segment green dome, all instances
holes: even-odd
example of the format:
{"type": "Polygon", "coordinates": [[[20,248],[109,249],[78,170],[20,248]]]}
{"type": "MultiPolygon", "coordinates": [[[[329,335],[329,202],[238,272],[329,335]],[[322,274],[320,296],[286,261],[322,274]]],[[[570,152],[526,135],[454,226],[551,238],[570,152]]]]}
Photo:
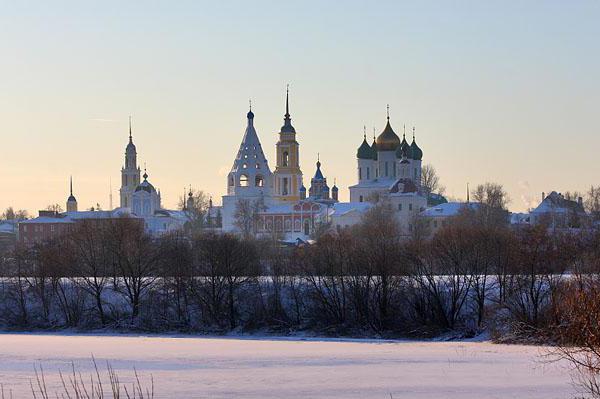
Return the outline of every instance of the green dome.
{"type": "Polygon", "coordinates": [[[416,142],[413,136],[413,140],[410,146],[412,154],[412,159],[417,160],[422,160],[423,154],[422,150],[419,147],[416,143],[416,142]]]}
{"type": "Polygon", "coordinates": [[[377,147],[376,140],[375,137],[371,146],[371,157],[373,160],[377,160],[378,159],[377,152],[377,147]]]}
{"type": "Polygon", "coordinates": [[[372,159],[372,151],[371,146],[367,143],[366,138],[366,136],[363,140],[362,144],[360,146],[357,151],[357,158],[360,159],[372,159]]]}
{"type": "Polygon", "coordinates": [[[411,152],[411,147],[408,143],[405,138],[404,134],[403,137],[402,141],[398,147],[396,151],[396,155],[398,158],[402,158],[403,154],[404,153],[408,159],[412,159],[411,152]]]}

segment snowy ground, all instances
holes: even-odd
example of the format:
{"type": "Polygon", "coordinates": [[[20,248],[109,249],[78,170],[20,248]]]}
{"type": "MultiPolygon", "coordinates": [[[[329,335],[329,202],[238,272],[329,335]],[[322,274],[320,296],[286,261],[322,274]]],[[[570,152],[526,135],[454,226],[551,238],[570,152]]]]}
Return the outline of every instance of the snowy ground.
{"type": "Polygon", "coordinates": [[[71,360],[86,374],[91,371],[90,355],[94,355],[101,366],[108,359],[123,380],[130,380],[134,366],[144,382],[151,374],[155,380],[156,398],[281,398],[403,398],[572,398],[575,392],[565,366],[543,363],[538,347],[498,345],[484,342],[386,342],[350,340],[322,340],[254,339],[86,335],[0,334],[0,380],[5,390],[12,389],[14,399],[31,397],[29,384],[34,364],[42,364],[50,388],[58,388],[58,370],[68,371],[71,360]]]}

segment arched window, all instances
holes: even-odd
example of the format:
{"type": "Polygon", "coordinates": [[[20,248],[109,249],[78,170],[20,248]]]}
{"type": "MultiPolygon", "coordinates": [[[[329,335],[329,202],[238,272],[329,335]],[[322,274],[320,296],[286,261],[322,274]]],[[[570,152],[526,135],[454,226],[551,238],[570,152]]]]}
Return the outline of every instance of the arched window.
{"type": "Polygon", "coordinates": [[[301,224],[300,220],[296,219],[298,220],[295,220],[294,225],[294,230],[298,232],[301,231],[301,224]]]}
{"type": "Polygon", "coordinates": [[[263,187],[264,185],[264,181],[262,176],[258,175],[255,179],[255,186],[258,187],[263,187]]]}
{"type": "Polygon", "coordinates": [[[289,153],[286,151],[284,151],[283,154],[283,160],[282,160],[284,168],[285,167],[287,167],[289,163],[289,153]]]}
{"type": "Polygon", "coordinates": [[[310,224],[308,220],[305,220],[304,223],[304,235],[308,236],[310,233],[310,224]]]}
{"type": "Polygon", "coordinates": [[[289,190],[288,187],[288,178],[283,178],[283,182],[282,195],[288,195],[289,190]]]}
{"type": "Polygon", "coordinates": [[[285,222],[285,231],[291,231],[292,229],[292,223],[290,219],[286,219],[285,222]]]}
{"type": "Polygon", "coordinates": [[[244,174],[241,174],[239,180],[239,185],[242,187],[247,187],[248,185],[248,176],[244,174]]]}
{"type": "Polygon", "coordinates": [[[261,168],[259,163],[256,163],[255,167],[257,168],[255,169],[260,169],[261,168]]]}
{"type": "Polygon", "coordinates": [[[242,166],[243,169],[247,169],[248,166],[247,163],[243,163],[242,166]]]}

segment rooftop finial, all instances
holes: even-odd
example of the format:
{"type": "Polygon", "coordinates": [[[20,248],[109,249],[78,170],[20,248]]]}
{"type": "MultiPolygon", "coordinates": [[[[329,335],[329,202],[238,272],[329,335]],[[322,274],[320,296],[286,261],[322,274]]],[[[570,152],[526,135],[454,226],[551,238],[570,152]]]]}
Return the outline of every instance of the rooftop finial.
{"type": "Polygon", "coordinates": [[[389,104],[387,104],[387,120],[389,121],[390,118],[389,113],[389,104]]]}
{"type": "Polygon", "coordinates": [[[286,119],[289,119],[289,84],[287,84],[286,89],[286,115],[285,113],[286,119]]]}
{"type": "Polygon", "coordinates": [[[248,123],[251,124],[254,117],[254,115],[252,111],[252,102],[250,98],[249,100],[249,112],[247,113],[247,117],[249,121],[248,123]]]}
{"type": "Polygon", "coordinates": [[[373,127],[373,138],[375,141],[376,137],[376,129],[377,128],[373,127]]]}
{"type": "Polygon", "coordinates": [[[414,125],[412,129],[413,135],[413,141],[415,141],[415,129],[414,125]]]}
{"type": "Polygon", "coordinates": [[[73,183],[72,174],[70,177],[70,194],[72,197],[73,193],[73,183]]]}
{"type": "Polygon", "coordinates": [[[366,140],[366,125],[363,126],[364,139],[366,140]]]}
{"type": "Polygon", "coordinates": [[[148,176],[146,166],[146,162],[144,162],[144,174],[143,176],[144,180],[147,180],[148,176]]]}
{"type": "Polygon", "coordinates": [[[403,126],[403,138],[405,138],[406,128],[405,123],[403,126]]]}
{"type": "Polygon", "coordinates": [[[132,141],[132,131],[131,116],[129,116],[129,139],[131,143],[132,141]]]}

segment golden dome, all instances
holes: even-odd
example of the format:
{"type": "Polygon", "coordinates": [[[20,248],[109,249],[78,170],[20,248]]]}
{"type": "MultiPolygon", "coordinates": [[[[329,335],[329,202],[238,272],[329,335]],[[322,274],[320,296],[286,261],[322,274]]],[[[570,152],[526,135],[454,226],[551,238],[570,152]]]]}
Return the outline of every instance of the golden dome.
{"type": "Polygon", "coordinates": [[[400,144],[400,139],[393,130],[389,122],[389,116],[388,118],[386,126],[381,134],[377,137],[376,142],[377,151],[395,151],[400,144]]]}

